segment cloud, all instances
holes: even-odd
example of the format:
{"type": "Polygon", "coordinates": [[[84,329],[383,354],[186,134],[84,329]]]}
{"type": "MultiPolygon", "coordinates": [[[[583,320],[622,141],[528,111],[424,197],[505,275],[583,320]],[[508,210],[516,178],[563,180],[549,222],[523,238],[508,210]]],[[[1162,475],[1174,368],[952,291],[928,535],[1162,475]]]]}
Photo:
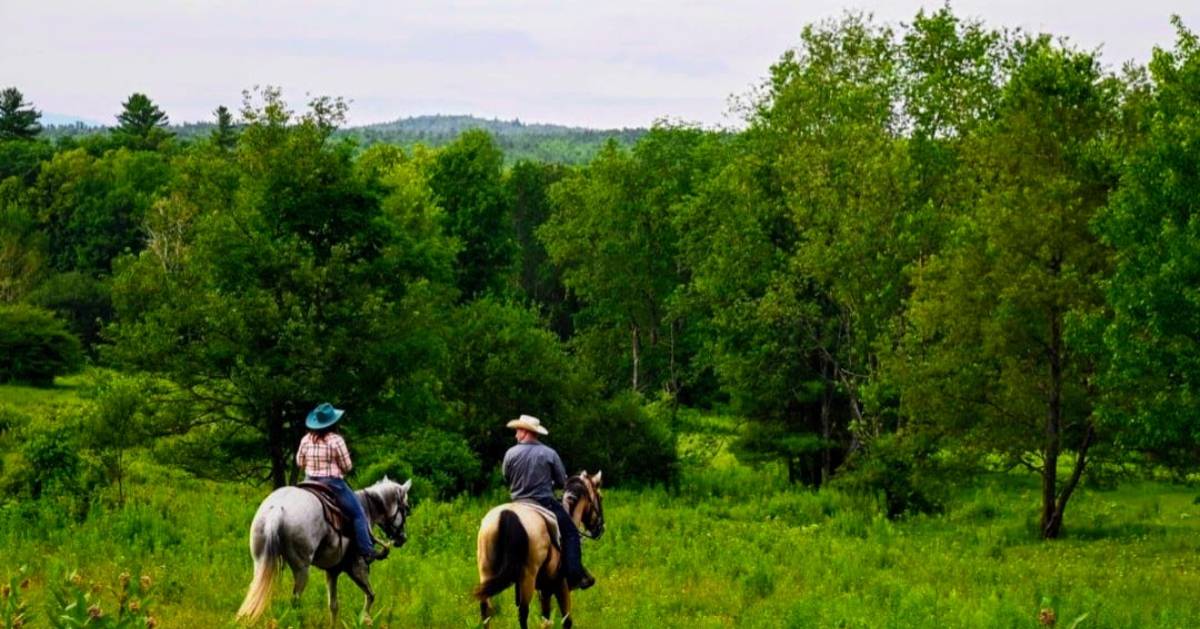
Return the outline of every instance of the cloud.
{"type": "MultiPolygon", "coordinates": [[[[860,8],[892,23],[909,20],[919,8],[938,9],[944,0],[861,1],[848,7],[840,0],[746,0],[736,3],[712,0],[685,0],[584,2],[577,0],[403,2],[260,0],[255,1],[115,0],[101,4],[52,0],[24,3],[0,1],[0,22],[7,25],[0,45],[0,82],[17,85],[42,109],[108,122],[131,91],[145,91],[177,121],[207,119],[218,104],[236,105],[242,89],[255,84],[280,85],[292,102],[302,102],[306,93],[340,95],[352,99],[351,119],[358,124],[423,113],[456,112],[593,126],[638,126],[665,115],[709,123],[725,122],[728,99],[758,83],[783,51],[797,43],[803,25],[860,8]]],[[[1171,13],[1181,13],[1193,27],[1200,23],[1200,3],[1142,0],[1135,5],[1113,0],[957,0],[953,8],[961,15],[982,17],[992,26],[1013,26],[1065,35],[1084,49],[1103,45],[1104,57],[1111,66],[1131,57],[1145,62],[1154,44],[1172,45],[1171,13]]]]}

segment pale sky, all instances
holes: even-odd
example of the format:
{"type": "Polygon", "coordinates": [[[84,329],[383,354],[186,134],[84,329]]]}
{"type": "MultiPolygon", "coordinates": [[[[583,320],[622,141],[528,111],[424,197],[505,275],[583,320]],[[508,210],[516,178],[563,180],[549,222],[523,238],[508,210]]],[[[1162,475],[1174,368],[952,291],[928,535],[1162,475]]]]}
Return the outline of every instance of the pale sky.
{"type": "MultiPolygon", "coordinates": [[[[279,85],[294,108],[303,104],[307,94],[343,96],[351,100],[351,124],[362,124],[424,114],[464,114],[595,127],[646,126],[661,117],[713,125],[737,123],[729,108],[729,96],[743,94],[762,79],[783,51],[796,45],[803,25],[862,9],[891,24],[909,20],[919,8],[936,9],[942,0],[804,0],[684,1],[566,0],[504,1],[432,0],[427,2],[256,0],[233,1],[119,0],[64,2],[57,0],[0,0],[0,87],[15,85],[43,112],[78,116],[110,124],[130,92],[146,92],[175,122],[208,120],[218,104],[237,109],[242,89],[258,84],[279,85]]],[[[1147,61],[1154,45],[1171,47],[1175,37],[1168,16],[1179,13],[1191,29],[1200,31],[1200,0],[962,0],[951,3],[958,15],[981,18],[994,27],[1013,27],[1065,36],[1081,48],[1101,48],[1105,63],[1116,68],[1125,60],[1147,61]]]]}

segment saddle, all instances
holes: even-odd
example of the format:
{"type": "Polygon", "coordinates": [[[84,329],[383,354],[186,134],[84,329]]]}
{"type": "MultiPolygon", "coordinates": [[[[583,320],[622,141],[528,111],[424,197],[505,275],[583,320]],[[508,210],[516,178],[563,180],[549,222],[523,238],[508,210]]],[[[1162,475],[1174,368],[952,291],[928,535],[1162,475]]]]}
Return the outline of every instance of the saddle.
{"type": "Polygon", "coordinates": [[[552,544],[557,551],[562,552],[561,535],[558,523],[557,517],[554,512],[533,501],[520,500],[509,504],[513,506],[518,506],[533,511],[544,519],[552,544]]]}
{"type": "Polygon", "coordinates": [[[343,532],[343,528],[349,519],[338,504],[334,491],[326,485],[317,481],[303,481],[295,485],[299,488],[307,491],[314,495],[322,505],[324,518],[327,524],[338,534],[344,536],[349,536],[352,532],[343,532]]]}

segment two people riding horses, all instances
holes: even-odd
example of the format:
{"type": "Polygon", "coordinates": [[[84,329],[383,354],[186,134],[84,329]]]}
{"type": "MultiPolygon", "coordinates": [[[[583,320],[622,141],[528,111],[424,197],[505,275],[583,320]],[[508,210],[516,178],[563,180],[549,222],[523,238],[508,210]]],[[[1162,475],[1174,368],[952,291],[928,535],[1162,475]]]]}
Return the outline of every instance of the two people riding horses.
{"type": "MultiPolygon", "coordinates": [[[[554,513],[559,527],[564,565],[568,586],[572,589],[588,589],[596,581],[581,564],[581,536],[570,515],[555,497],[554,490],[565,488],[567,478],[564,466],[558,454],[539,440],[539,436],[547,435],[548,431],[535,416],[521,415],[518,419],[508,422],[507,427],[516,431],[517,444],[506,452],[503,463],[503,475],[510,488],[511,499],[515,502],[533,502],[554,513]]],[[[388,548],[377,552],[368,521],[360,503],[344,478],[353,466],[345,441],[333,428],[345,413],[324,402],[311,411],[306,419],[307,432],[297,448],[296,464],[305,471],[307,480],[320,482],[332,489],[343,512],[350,518],[356,546],[360,555],[368,562],[387,557],[388,548]]]]}

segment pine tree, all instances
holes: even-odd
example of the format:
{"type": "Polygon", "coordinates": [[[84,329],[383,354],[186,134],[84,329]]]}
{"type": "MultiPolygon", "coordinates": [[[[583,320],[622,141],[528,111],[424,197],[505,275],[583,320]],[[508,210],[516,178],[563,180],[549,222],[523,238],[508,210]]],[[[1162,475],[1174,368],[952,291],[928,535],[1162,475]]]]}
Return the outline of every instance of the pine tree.
{"type": "Polygon", "coordinates": [[[41,113],[24,100],[23,94],[15,87],[9,87],[0,92],[0,140],[31,139],[35,137],[43,130],[38,121],[41,117],[41,113]]]}

